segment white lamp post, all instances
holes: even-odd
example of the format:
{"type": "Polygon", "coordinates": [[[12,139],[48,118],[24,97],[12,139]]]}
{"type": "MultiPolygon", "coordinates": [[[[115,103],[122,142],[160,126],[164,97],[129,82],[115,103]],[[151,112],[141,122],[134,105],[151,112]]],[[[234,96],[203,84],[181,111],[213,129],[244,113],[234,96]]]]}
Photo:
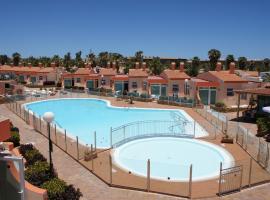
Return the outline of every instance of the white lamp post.
{"type": "Polygon", "coordinates": [[[53,147],[50,134],[50,124],[54,119],[54,114],[51,112],[46,112],[45,114],[44,112],[43,118],[47,123],[48,136],[49,142],[49,162],[50,170],[51,174],[53,170],[52,158],[51,154],[53,151],[53,147]]]}

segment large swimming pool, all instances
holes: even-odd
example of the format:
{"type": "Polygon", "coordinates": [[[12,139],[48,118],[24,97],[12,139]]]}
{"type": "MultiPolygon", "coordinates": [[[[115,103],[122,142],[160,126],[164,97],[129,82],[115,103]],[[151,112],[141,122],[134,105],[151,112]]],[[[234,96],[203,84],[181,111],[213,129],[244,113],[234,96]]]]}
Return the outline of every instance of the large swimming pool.
{"type": "Polygon", "coordinates": [[[174,181],[189,181],[189,173],[190,165],[193,164],[193,181],[199,181],[213,178],[218,176],[220,172],[220,162],[222,162],[224,168],[231,167],[233,164],[233,158],[229,152],[222,148],[211,143],[200,140],[194,139],[163,137],[154,137],[156,138],[139,139],[122,145],[114,150],[113,155],[114,163],[120,168],[124,170],[140,176],[146,176],[147,172],[147,160],[150,159],[151,172],[151,178],[174,181]],[[146,150],[140,153],[142,149],[146,150]]]}
{"type": "MultiPolygon", "coordinates": [[[[55,123],[61,128],[66,129],[68,134],[73,137],[78,136],[80,141],[86,144],[93,144],[93,140],[94,131],[96,131],[97,143],[97,147],[102,148],[110,147],[110,127],[114,128],[125,124],[137,121],[157,120],[164,121],[171,121],[176,120],[175,115],[182,120],[187,121],[190,127],[184,130],[187,134],[193,133],[193,126],[194,120],[184,111],[180,109],[152,109],[121,107],[117,107],[111,106],[109,101],[97,99],[81,98],[72,99],[58,99],[48,100],[25,104],[26,108],[38,115],[42,116],[44,113],[49,111],[55,113],[55,123]]],[[[201,137],[207,135],[207,132],[197,124],[195,127],[195,137],[201,137]]]]}

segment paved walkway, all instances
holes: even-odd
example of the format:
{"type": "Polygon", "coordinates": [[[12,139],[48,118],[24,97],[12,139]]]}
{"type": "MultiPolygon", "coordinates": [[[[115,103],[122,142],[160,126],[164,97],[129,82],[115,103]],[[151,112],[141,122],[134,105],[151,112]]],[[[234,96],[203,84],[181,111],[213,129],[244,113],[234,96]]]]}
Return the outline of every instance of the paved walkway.
{"type": "MultiPolygon", "coordinates": [[[[151,200],[153,199],[158,200],[160,199],[165,200],[169,200],[182,199],[169,196],[155,194],[143,192],[128,190],[113,188],[108,186],[74,160],[54,145],[53,159],[54,165],[56,169],[60,178],[64,179],[67,183],[72,184],[79,188],[83,194],[82,200],[127,200],[151,200]]],[[[48,142],[45,137],[34,131],[31,127],[26,124],[18,117],[6,108],[4,105],[0,105],[0,114],[11,119],[12,123],[16,126],[20,128],[21,139],[22,143],[33,142],[37,148],[41,151],[41,153],[48,157],[48,142]]],[[[255,188],[244,190],[240,193],[236,193],[231,195],[220,198],[216,197],[210,199],[243,200],[270,200],[270,184],[264,184],[266,185],[259,186],[255,188]]]]}

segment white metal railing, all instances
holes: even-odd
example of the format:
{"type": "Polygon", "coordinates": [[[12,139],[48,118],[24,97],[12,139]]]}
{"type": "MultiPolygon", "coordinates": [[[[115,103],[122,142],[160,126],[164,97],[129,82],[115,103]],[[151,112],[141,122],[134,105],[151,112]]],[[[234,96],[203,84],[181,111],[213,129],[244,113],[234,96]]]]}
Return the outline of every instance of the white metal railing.
{"type": "Polygon", "coordinates": [[[116,147],[120,145],[129,141],[142,138],[153,137],[162,137],[166,136],[177,137],[194,138],[195,136],[195,130],[189,128],[193,126],[193,123],[185,121],[170,121],[152,120],[148,120],[146,121],[139,121],[130,123],[111,129],[111,134],[110,138],[111,138],[110,144],[111,142],[111,147],[116,147]]]}

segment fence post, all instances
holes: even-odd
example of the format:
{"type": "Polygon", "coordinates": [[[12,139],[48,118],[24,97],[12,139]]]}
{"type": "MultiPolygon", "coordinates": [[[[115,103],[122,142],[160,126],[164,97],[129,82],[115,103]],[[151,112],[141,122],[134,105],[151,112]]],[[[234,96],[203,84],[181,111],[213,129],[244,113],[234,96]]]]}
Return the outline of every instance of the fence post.
{"type": "Polygon", "coordinates": [[[39,115],[39,121],[40,133],[42,133],[42,126],[41,115],[39,115]]]}
{"type": "Polygon", "coordinates": [[[194,119],[194,127],[193,134],[195,138],[196,126],[196,121],[194,119]]]}
{"type": "Polygon", "coordinates": [[[147,162],[147,192],[151,191],[150,190],[150,159],[148,159],[147,162]]]}
{"type": "Polygon", "coordinates": [[[92,167],[92,171],[94,171],[94,164],[93,151],[93,145],[91,143],[91,157],[92,157],[91,161],[92,167]]]}
{"type": "Polygon", "coordinates": [[[67,138],[66,129],[64,130],[64,134],[65,146],[65,150],[67,153],[67,138]]]}
{"type": "Polygon", "coordinates": [[[192,176],[193,168],[191,163],[190,167],[189,178],[189,197],[191,200],[192,196],[192,176]]]}
{"type": "Polygon", "coordinates": [[[77,155],[77,160],[79,160],[79,147],[78,136],[76,136],[76,141],[77,155]]]}
{"type": "Polygon", "coordinates": [[[19,106],[20,114],[20,118],[22,118],[21,109],[21,105],[19,106]]]}
{"type": "Polygon", "coordinates": [[[112,144],[112,127],[110,127],[110,143],[111,149],[113,145],[112,144]]]}
{"type": "Polygon", "coordinates": [[[109,157],[109,164],[110,168],[109,166],[110,174],[110,187],[112,184],[112,159],[110,154],[109,157]]]}
{"type": "Polygon", "coordinates": [[[257,156],[257,160],[260,164],[260,157],[261,147],[260,149],[261,144],[260,137],[259,139],[258,152],[257,156]]]}
{"type": "Polygon", "coordinates": [[[96,131],[94,131],[94,148],[96,152],[96,131]]]}
{"type": "Polygon", "coordinates": [[[30,110],[28,108],[27,113],[27,124],[31,125],[30,124],[30,110]]]}
{"type": "Polygon", "coordinates": [[[124,142],[126,138],[125,133],[125,126],[124,125],[123,130],[124,142]]]}
{"type": "Polygon", "coordinates": [[[251,180],[252,170],[253,160],[251,156],[250,158],[250,162],[249,169],[249,174],[248,185],[250,188],[251,184],[251,180]]]}
{"type": "Polygon", "coordinates": [[[57,133],[56,124],[54,125],[55,137],[55,142],[57,146],[57,133]]]}
{"type": "Polygon", "coordinates": [[[219,197],[221,193],[221,183],[222,179],[221,181],[222,173],[222,162],[220,162],[220,169],[219,182],[219,189],[218,193],[219,197]]]}

